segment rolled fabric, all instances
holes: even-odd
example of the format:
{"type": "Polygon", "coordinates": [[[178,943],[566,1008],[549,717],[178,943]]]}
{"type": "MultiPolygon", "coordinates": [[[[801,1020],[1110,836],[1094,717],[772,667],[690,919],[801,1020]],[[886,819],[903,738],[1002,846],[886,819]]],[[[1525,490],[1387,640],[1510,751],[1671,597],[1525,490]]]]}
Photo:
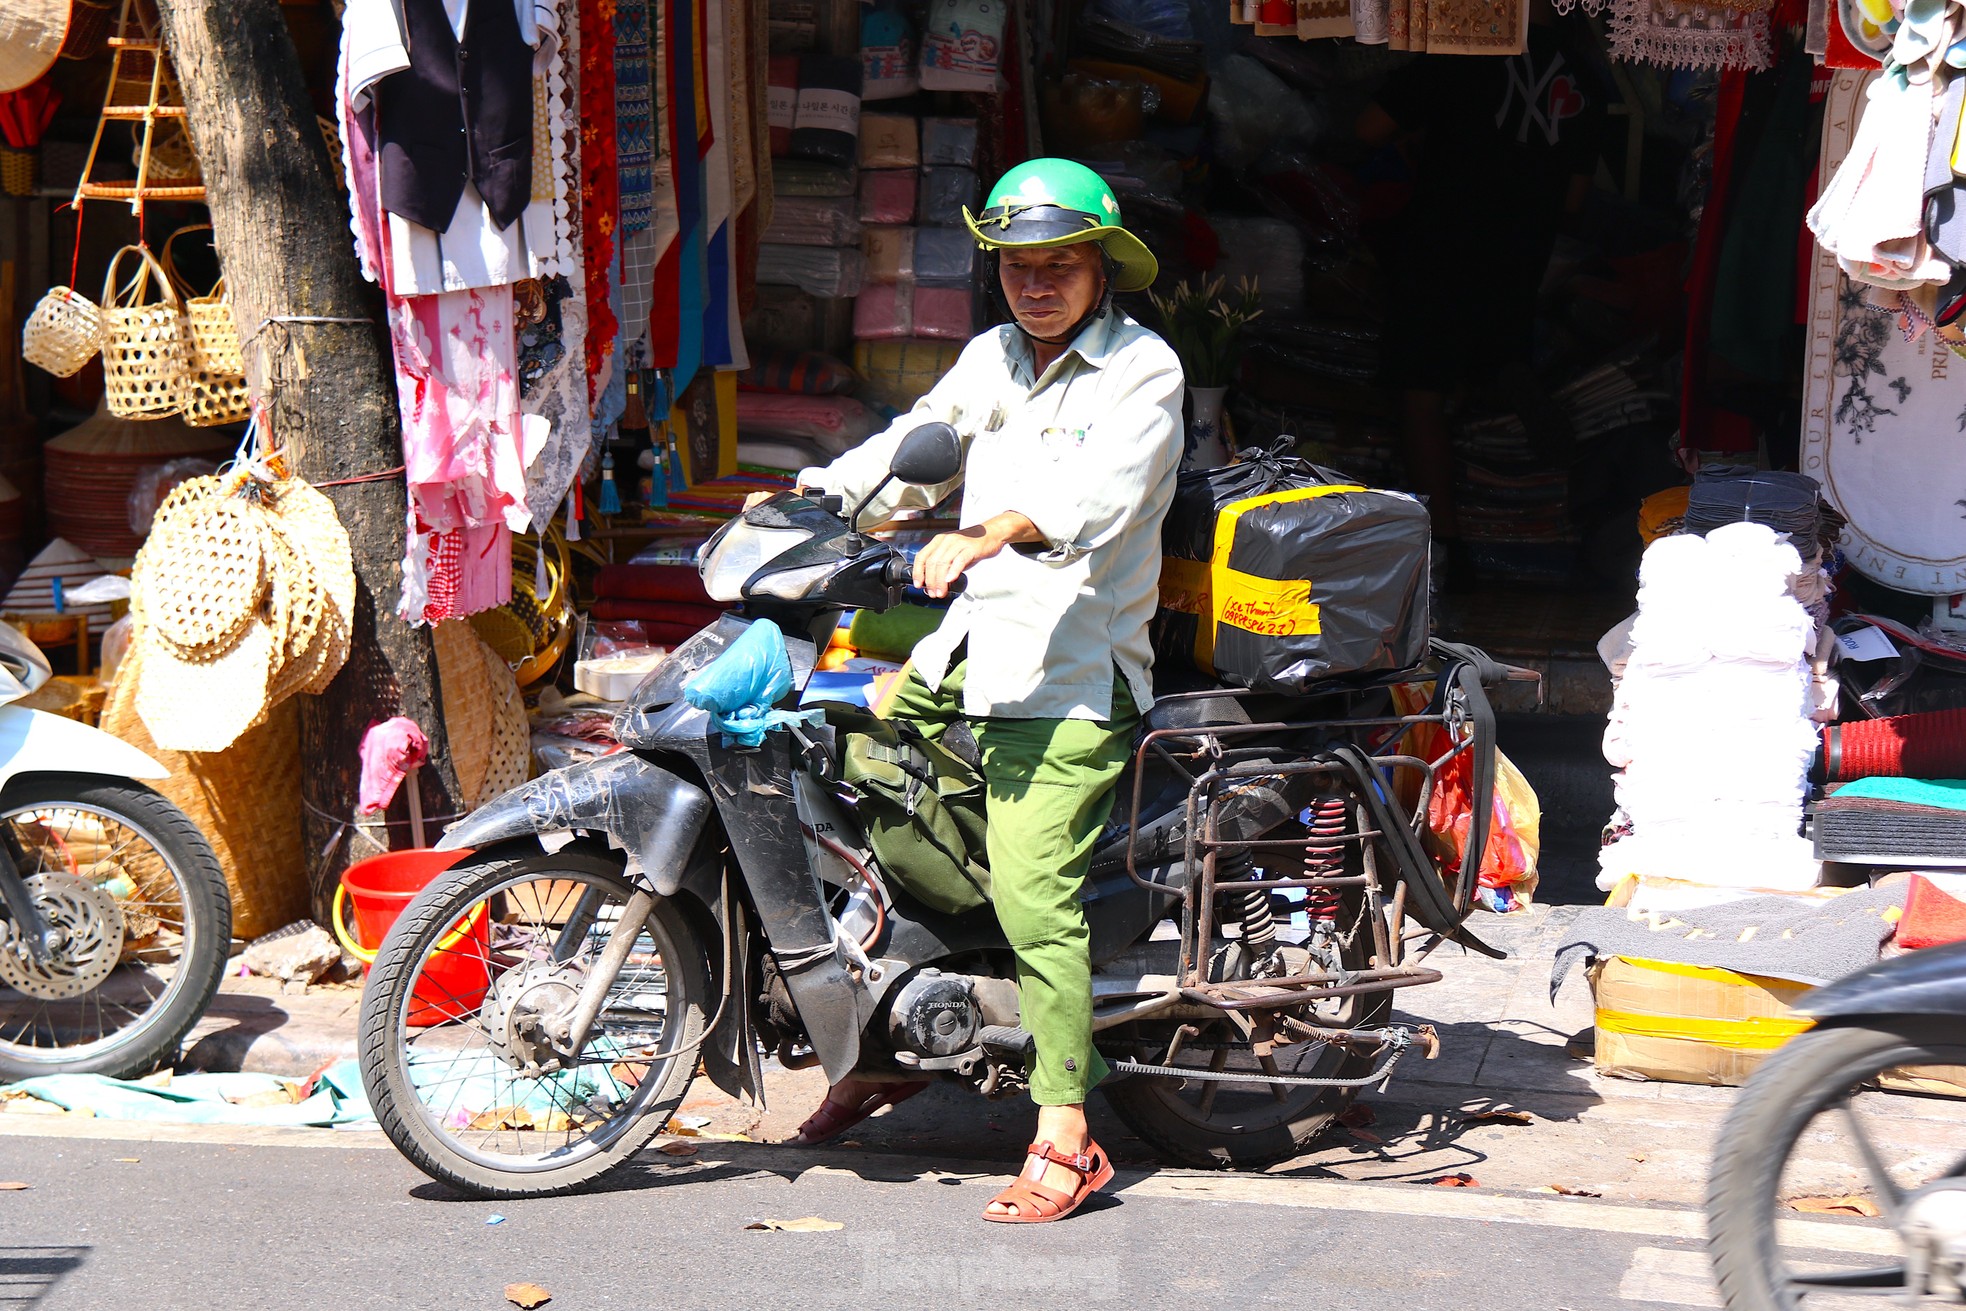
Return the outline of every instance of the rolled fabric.
{"type": "Polygon", "coordinates": [[[861,101],[862,69],[858,56],[804,55],[799,57],[799,89],[789,149],[792,156],[838,165],[852,164],[856,159],[861,101]]]}
{"type": "Polygon", "coordinates": [[[913,223],[916,211],[919,175],[916,169],[899,170],[869,170],[860,174],[858,214],[861,221],[870,224],[903,225],[913,223]]]}
{"type": "Polygon", "coordinates": [[[790,151],[799,86],[799,61],[797,56],[774,56],[768,61],[767,116],[770,132],[770,148],[773,156],[782,156],[790,151]]]}
{"type": "Polygon", "coordinates": [[[670,641],[674,631],[679,629],[687,636],[717,621],[724,614],[724,608],[713,605],[691,605],[677,602],[603,598],[596,601],[590,611],[591,618],[601,621],[642,621],[651,641],[670,641]],[[650,623],[664,628],[666,633],[660,637],[650,623]]]}
{"type": "Polygon", "coordinates": [[[649,565],[615,564],[602,566],[597,575],[594,589],[598,598],[669,602],[708,606],[713,604],[695,568],[687,565],[649,565]]]}
{"type": "Polygon", "coordinates": [[[1815,764],[1815,776],[1826,781],[1845,781],[1868,777],[1966,778],[1966,707],[1825,726],[1815,764]]]}
{"type": "Polygon", "coordinates": [[[915,168],[921,164],[921,146],[918,120],[911,116],[869,112],[860,118],[858,154],[859,164],[864,169],[915,168]]]}

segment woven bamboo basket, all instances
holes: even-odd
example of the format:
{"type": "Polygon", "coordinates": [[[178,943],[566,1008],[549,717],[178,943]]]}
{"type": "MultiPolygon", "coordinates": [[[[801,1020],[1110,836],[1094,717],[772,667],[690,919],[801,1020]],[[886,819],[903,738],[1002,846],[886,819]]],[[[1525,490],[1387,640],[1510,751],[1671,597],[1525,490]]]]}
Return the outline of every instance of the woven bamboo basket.
{"type": "Polygon", "coordinates": [[[191,374],[190,356],[180,296],[154,255],[141,244],[124,247],[110,262],[102,298],[105,398],[112,413],[129,418],[159,418],[176,414],[183,410],[191,374]],[[125,257],[134,252],[141,260],[141,268],[129,282],[118,288],[116,277],[125,257]],[[157,300],[148,300],[154,280],[157,300]]]}
{"type": "Polygon", "coordinates": [[[23,331],[23,359],[58,377],[69,377],[79,372],[102,349],[103,323],[100,307],[86,297],[66,286],[55,286],[45,293],[30,315],[23,331]]]}
{"type": "Polygon", "coordinates": [[[142,673],[136,662],[139,645],[134,642],[103,710],[102,728],[155,758],[170,774],[150,784],[186,812],[211,843],[223,868],[232,898],[234,936],[251,939],[305,917],[310,912],[302,830],[299,702],[285,702],[223,752],[183,753],[158,748],[135,709],[135,690],[142,673]]]}
{"type": "Polygon", "coordinates": [[[38,152],[32,149],[19,149],[0,142],[0,191],[16,197],[34,196],[36,188],[38,152]]]}
{"type": "Polygon", "coordinates": [[[530,771],[530,730],[522,694],[508,664],[480,638],[468,623],[450,620],[433,628],[447,737],[460,788],[460,801],[468,812],[526,781],[530,771]]]}
{"type": "Polygon", "coordinates": [[[176,241],[189,234],[212,231],[208,223],[179,228],[164,244],[161,263],[183,300],[192,371],[187,387],[183,416],[192,427],[208,427],[244,421],[250,414],[250,395],[244,375],[242,346],[225,281],[221,276],[208,294],[199,294],[175,261],[176,241]]]}
{"type": "Polygon", "coordinates": [[[541,555],[533,539],[515,539],[512,598],[506,605],[470,615],[469,623],[514,673],[521,688],[532,686],[553,671],[572,638],[571,550],[557,527],[547,534],[548,549],[545,560],[547,595],[538,596],[533,593],[541,555]]]}
{"type": "MultiPolygon", "coordinates": [[[[189,132],[182,119],[168,120],[154,130],[147,165],[147,177],[161,183],[180,183],[195,184],[201,182],[201,168],[189,132]]],[[[140,168],[146,167],[140,142],[132,148],[131,164],[140,168]]]]}

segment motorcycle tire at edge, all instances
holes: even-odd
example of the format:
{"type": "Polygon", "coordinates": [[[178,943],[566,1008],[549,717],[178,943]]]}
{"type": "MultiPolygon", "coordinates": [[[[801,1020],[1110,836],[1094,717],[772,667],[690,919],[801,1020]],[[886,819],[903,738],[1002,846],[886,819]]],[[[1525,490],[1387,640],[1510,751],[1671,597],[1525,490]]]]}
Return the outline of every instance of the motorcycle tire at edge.
{"type": "Polygon", "coordinates": [[[668,1063],[662,1083],[637,1121],[626,1127],[612,1145],[564,1169],[524,1173],[495,1170],[458,1157],[414,1105],[415,1094],[390,1048],[398,1031],[395,1017],[419,959],[405,948],[427,935],[433,924],[452,924],[491,889],[526,872],[545,879],[574,867],[614,882],[624,897],[634,890],[620,860],[572,847],[551,854],[535,849],[517,857],[471,856],[440,875],[406,907],[379,949],[362,996],[357,1049],[364,1085],[380,1126],[405,1157],[430,1177],[487,1200],[551,1196],[574,1192],[631,1161],[661,1130],[693,1081],[707,1020],[704,1005],[710,985],[699,936],[673,902],[658,898],[650,915],[683,953],[684,960],[664,963],[668,978],[682,982],[685,1045],[668,1063]]]}
{"type": "Polygon", "coordinates": [[[1814,1118],[1834,1105],[1835,1093],[1901,1066],[1966,1065],[1966,1046],[1956,1017],[1906,1016],[1883,1024],[1838,1026],[1813,1030],[1794,1038],[1768,1058],[1742,1088],[1724,1124],[1712,1168],[1707,1205],[1710,1253],[1726,1311],[1795,1311],[1806,1304],[1779,1295],[1768,1262],[1780,1259],[1775,1230],[1782,1173],[1800,1136],[1814,1118]]]}
{"type": "Polygon", "coordinates": [[[153,1017],[122,1039],[87,1057],[43,1062],[21,1061],[0,1053],[0,1083],[51,1074],[95,1074],[124,1079],[147,1073],[175,1056],[180,1043],[211,1003],[219,987],[231,947],[231,909],[229,889],[216,856],[201,830],[176,804],[139,783],[90,775],[43,774],[15,780],[0,792],[0,813],[68,806],[92,810],[121,820],[152,844],[180,876],[179,889],[184,901],[186,932],[176,995],[153,1017]]]}

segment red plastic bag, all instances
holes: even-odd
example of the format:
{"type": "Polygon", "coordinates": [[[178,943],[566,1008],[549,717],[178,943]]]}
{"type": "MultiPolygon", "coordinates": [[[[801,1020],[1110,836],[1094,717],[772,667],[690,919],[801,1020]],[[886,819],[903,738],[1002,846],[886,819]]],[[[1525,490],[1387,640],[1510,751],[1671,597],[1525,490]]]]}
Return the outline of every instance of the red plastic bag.
{"type": "MultiPolygon", "coordinates": [[[[1498,751],[1490,828],[1478,872],[1477,900],[1492,911],[1505,912],[1528,907],[1538,882],[1537,866],[1540,844],[1540,806],[1532,786],[1513,763],[1498,751]]],[[[1473,819],[1471,791],[1472,754],[1462,751],[1437,772],[1428,810],[1429,848],[1450,874],[1461,865],[1473,819]]]]}

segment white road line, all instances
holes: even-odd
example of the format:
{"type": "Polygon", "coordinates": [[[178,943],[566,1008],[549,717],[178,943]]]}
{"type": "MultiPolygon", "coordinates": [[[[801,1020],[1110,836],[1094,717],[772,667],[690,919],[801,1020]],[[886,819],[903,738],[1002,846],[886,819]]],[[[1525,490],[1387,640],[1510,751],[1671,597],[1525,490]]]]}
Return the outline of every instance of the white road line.
{"type": "MultiPolygon", "coordinates": [[[[1722,1304],[1706,1252],[1642,1247],[1634,1251],[1632,1261],[1617,1290],[1621,1300],[1718,1309],[1722,1304]]],[[[1812,1293],[1807,1300],[1810,1311],[1874,1311],[1881,1304],[1873,1298],[1812,1293]]],[[[1791,1264],[1797,1272],[1818,1272],[1839,1268],[1818,1263],[1795,1262],[1791,1264]]]]}

